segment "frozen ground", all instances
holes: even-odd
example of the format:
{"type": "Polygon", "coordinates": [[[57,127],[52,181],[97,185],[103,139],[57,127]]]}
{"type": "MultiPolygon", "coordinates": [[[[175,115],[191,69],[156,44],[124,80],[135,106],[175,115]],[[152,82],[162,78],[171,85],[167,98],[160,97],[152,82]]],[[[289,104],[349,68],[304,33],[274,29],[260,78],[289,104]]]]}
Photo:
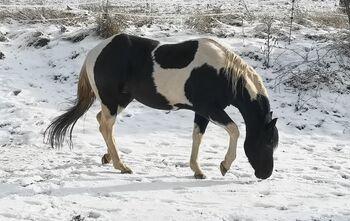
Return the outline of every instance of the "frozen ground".
{"type": "MultiPolygon", "coordinates": [[[[219,166],[228,145],[228,136],[223,129],[210,125],[202,142],[200,156],[201,164],[208,178],[204,180],[194,180],[189,166],[193,113],[186,111],[167,112],[151,109],[134,101],[118,118],[116,136],[124,160],[135,172],[131,175],[120,174],[110,165],[102,166],[100,162],[106,148],[98,129],[95,116],[99,109],[97,102],[76,126],[74,133],[74,149],[70,151],[67,146],[61,150],[53,150],[43,143],[42,133],[50,121],[68,106],[67,102],[75,97],[77,76],[85,54],[101,40],[91,35],[79,43],[66,42],[63,37],[79,31],[82,27],[68,27],[68,33],[61,34],[59,26],[38,24],[25,25],[14,22],[1,24],[0,31],[7,34],[9,41],[0,43],[0,48],[7,58],[0,60],[0,220],[211,220],[350,220],[350,113],[350,95],[320,91],[319,97],[307,101],[308,110],[295,112],[294,106],[298,99],[297,92],[283,86],[271,90],[275,82],[271,80],[279,73],[273,73],[272,69],[263,70],[261,62],[246,58],[265,79],[274,112],[279,118],[280,144],[275,153],[275,170],[271,178],[263,181],[256,179],[242,149],[245,128],[240,114],[233,108],[227,109],[231,116],[239,125],[242,134],[238,144],[238,156],[231,169],[225,177],[220,176],[219,166]],[[41,31],[51,39],[49,45],[38,49],[26,45],[35,31],[41,31]]],[[[130,29],[129,32],[171,42],[192,38],[197,34],[180,30],[164,30],[155,25],[150,28],[130,29]]],[[[247,37],[244,42],[238,37],[219,40],[240,54],[251,51],[259,53],[263,41],[252,37],[254,30],[246,28],[247,37]]],[[[310,47],[316,43],[301,36],[309,30],[302,29],[295,37],[292,47],[310,47]]],[[[298,59],[294,53],[286,53],[278,58],[281,64],[298,59]]],[[[332,34],[332,30],[312,30],[313,34],[332,34]]]]}

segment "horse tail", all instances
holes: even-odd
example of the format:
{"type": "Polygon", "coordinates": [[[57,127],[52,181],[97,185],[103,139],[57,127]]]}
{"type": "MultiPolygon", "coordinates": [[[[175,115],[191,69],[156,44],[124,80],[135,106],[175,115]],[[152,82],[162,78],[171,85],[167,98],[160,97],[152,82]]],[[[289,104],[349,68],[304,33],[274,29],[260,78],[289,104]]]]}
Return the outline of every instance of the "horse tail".
{"type": "Polygon", "coordinates": [[[63,114],[54,119],[44,132],[44,138],[53,148],[57,147],[58,148],[62,147],[64,141],[67,134],[69,134],[69,147],[71,148],[73,147],[72,138],[72,132],[75,125],[79,118],[90,108],[94,101],[96,97],[91,87],[88,77],[86,69],[85,62],[80,72],[80,76],[78,84],[77,97],[74,102],[73,100],[74,106],[71,107],[63,114]]]}

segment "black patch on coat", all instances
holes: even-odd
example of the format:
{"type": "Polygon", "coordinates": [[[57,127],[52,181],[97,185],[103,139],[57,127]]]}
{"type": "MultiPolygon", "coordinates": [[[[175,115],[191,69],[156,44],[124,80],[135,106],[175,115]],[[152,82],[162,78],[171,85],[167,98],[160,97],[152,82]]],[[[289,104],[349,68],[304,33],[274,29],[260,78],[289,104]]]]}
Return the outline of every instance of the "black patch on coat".
{"type": "Polygon", "coordinates": [[[259,94],[257,95],[256,99],[251,100],[249,93],[245,86],[246,82],[245,82],[244,78],[240,78],[237,82],[236,93],[235,99],[234,99],[232,104],[239,109],[244,119],[246,124],[247,136],[251,134],[255,136],[257,134],[256,131],[260,130],[262,126],[264,126],[267,122],[271,121],[270,108],[270,104],[268,98],[263,95],[259,94]]]}
{"type": "Polygon", "coordinates": [[[134,99],[148,106],[155,108],[168,110],[172,108],[164,97],[157,92],[154,84],[152,75],[153,71],[153,63],[151,53],[159,43],[158,41],[124,34],[121,34],[114,37],[112,41],[102,50],[96,60],[94,68],[94,78],[98,92],[103,104],[106,105],[112,114],[116,114],[118,106],[124,106],[124,107],[134,99]]]}
{"type": "Polygon", "coordinates": [[[203,117],[200,115],[196,113],[195,115],[194,122],[195,123],[196,123],[199,128],[201,134],[204,134],[206,129],[209,122],[209,120],[207,118],[203,117]]]}
{"type": "Polygon", "coordinates": [[[155,60],[161,67],[165,69],[169,68],[179,68],[177,69],[183,68],[189,65],[193,60],[197,51],[198,47],[198,41],[193,40],[175,44],[165,44],[158,47],[154,53],[155,60]]]}
{"type": "Polygon", "coordinates": [[[187,98],[193,105],[193,110],[205,116],[209,113],[206,113],[211,109],[218,109],[222,110],[229,105],[233,97],[232,92],[231,85],[230,81],[228,81],[222,68],[218,74],[216,69],[208,64],[205,64],[197,68],[193,69],[190,76],[186,82],[185,87],[185,94],[187,98]]]}

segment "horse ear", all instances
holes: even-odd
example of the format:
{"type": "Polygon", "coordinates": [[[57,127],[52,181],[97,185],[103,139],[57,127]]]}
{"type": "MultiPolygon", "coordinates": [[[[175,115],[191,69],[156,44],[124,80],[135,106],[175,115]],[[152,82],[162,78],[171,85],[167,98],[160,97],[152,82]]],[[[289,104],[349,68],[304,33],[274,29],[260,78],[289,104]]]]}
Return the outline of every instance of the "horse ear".
{"type": "Polygon", "coordinates": [[[278,118],[275,118],[269,122],[268,127],[269,128],[274,128],[274,127],[276,124],[278,118]]]}

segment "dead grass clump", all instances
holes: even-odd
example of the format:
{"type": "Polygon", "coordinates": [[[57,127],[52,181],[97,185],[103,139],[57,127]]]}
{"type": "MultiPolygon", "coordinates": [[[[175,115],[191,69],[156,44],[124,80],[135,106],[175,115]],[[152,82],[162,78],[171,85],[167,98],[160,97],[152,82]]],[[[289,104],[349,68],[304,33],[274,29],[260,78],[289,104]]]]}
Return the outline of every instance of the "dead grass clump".
{"type": "Polygon", "coordinates": [[[316,13],[308,16],[310,20],[311,21],[312,21],[318,25],[324,27],[345,28],[349,27],[348,26],[348,21],[346,15],[342,16],[338,14],[326,13],[316,13]]]}
{"type": "Polygon", "coordinates": [[[113,17],[109,15],[111,14],[105,13],[102,14],[96,18],[97,28],[96,26],[96,31],[98,35],[104,38],[107,38],[115,34],[117,34],[123,32],[128,26],[127,19],[125,16],[121,15],[116,15],[113,17]]]}
{"type": "Polygon", "coordinates": [[[284,84],[304,92],[312,90],[317,92],[322,89],[327,88],[331,91],[341,93],[345,93],[343,92],[349,93],[348,86],[350,85],[344,85],[343,79],[347,76],[341,76],[342,74],[337,71],[330,68],[329,64],[323,64],[325,65],[310,66],[305,70],[292,73],[290,77],[286,80],[284,84]]]}
{"type": "Polygon", "coordinates": [[[216,21],[213,17],[209,16],[207,16],[199,11],[200,10],[198,10],[194,12],[193,16],[189,17],[185,23],[188,28],[193,29],[198,32],[201,33],[205,34],[206,33],[211,33],[213,28],[215,27],[217,22],[216,21]]]}
{"type": "Polygon", "coordinates": [[[27,8],[12,10],[1,10],[0,16],[0,20],[6,19],[8,18],[19,21],[23,21],[31,23],[45,22],[50,21],[51,23],[55,23],[73,25],[83,20],[84,18],[78,14],[68,9],[52,9],[43,7],[41,8],[27,8]]]}
{"type": "Polygon", "coordinates": [[[314,92],[318,93],[321,89],[327,89],[330,91],[342,94],[350,94],[350,56],[345,56],[343,52],[333,44],[329,44],[323,47],[310,50],[304,53],[298,52],[294,52],[305,59],[303,61],[293,62],[281,68],[278,72],[280,73],[276,78],[277,82],[276,86],[282,83],[283,84],[291,87],[299,91],[299,93],[314,92]]]}
{"type": "Polygon", "coordinates": [[[144,17],[138,18],[140,17],[137,17],[133,19],[133,24],[137,27],[141,27],[145,26],[149,27],[154,23],[154,19],[150,17],[142,18],[144,17]]]}

